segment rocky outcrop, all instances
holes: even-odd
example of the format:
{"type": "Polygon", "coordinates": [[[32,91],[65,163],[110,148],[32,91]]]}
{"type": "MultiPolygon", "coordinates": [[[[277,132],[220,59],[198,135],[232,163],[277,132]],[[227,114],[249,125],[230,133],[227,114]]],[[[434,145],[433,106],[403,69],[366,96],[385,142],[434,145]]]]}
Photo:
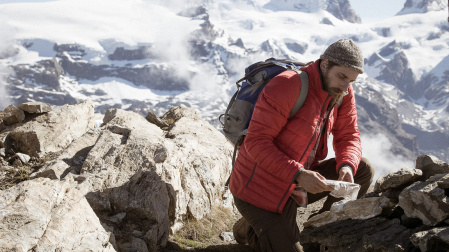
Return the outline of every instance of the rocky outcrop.
{"type": "Polygon", "coordinates": [[[74,139],[84,134],[93,124],[94,106],[91,100],[86,101],[75,105],[60,106],[47,113],[42,113],[28,122],[16,127],[7,134],[5,141],[5,146],[6,152],[13,153],[21,152],[36,157],[42,156],[49,152],[56,152],[67,147],[74,139]]]}
{"type": "Polygon", "coordinates": [[[328,0],[327,8],[326,10],[337,18],[341,20],[345,20],[352,23],[361,23],[362,21],[360,17],[352,8],[350,4],[349,0],[328,0]]]}
{"type": "Polygon", "coordinates": [[[87,184],[80,184],[74,180],[73,175],[62,181],[40,178],[23,182],[6,190],[0,192],[0,229],[2,236],[0,240],[0,251],[90,251],[115,251],[112,245],[113,241],[113,235],[105,230],[84,196],[88,191],[87,184]]]}
{"type": "MultiPolygon", "coordinates": [[[[398,89],[405,92],[408,87],[416,85],[417,80],[413,72],[409,66],[409,62],[404,52],[400,51],[399,53],[395,54],[393,59],[386,64],[384,69],[380,73],[380,74],[376,79],[390,83],[396,85],[398,89]]],[[[388,48],[383,49],[389,49],[388,48]]]]}
{"type": "Polygon", "coordinates": [[[413,13],[424,13],[432,11],[438,11],[447,9],[449,3],[445,0],[407,0],[405,3],[403,9],[396,15],[403,15],[413,13]]]}
{"type": "Polygon", "coordinates": [[[449,165],[433,156],[424,155],[417,157],[415,169],[402,169],[379,178],[375,184],[373,192],[360,199],[343,204],[334,204],[330,211],[312,217],[304,224],[305,228],[301,234],[301,243],[306,251],[442,251],[447,251],[449,247],[449,205],[448,201],[449,177],[449,165]]]}
{"type": "MultiPolygon", "coordinates": [[[[4,137],[0,139],[6,150],[0,157],[0,180],[4,182],[3,175],[13,169],[25,169],[27,164],[13,162],[12,153],[27,152],[35,159],[48,159],[30,168],[28,179],[15,185],[11,185],[0,191],[0,230],[2,234],[0,250],[28,251],[32,249],[39,251],[84,251],[90,249],[94,251],[156,251],[167,244],[169,232],[175,232],[186,220],[203,218],[215,206],[232,207],[232,202],[223,185],[230,173],[232,147],[221,133],[199,117],[195,110],[175,106],[160,118],[150,113],[147,117],[158,124],[153,124],[137,113],[112,108],[103,116],[93,114],[93,106],[89,100],[72,106],[53,107],[49,112],[34,114],[26,112],[24,122],[12,124],[0,132],[4,137]]],[[[45,104],[35,104],[35,109],[29,109],[29,104],[18,106],[30,110],[44,108],[45,104]]]]}

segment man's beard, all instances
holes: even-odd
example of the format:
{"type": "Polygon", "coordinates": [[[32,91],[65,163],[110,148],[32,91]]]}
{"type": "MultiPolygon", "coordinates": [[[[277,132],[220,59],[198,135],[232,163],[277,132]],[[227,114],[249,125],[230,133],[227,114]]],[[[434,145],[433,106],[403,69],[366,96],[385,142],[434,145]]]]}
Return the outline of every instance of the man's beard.
{"type": "Polygon", "coordinates": [[[348,93],[336,87],[330,87],[328,75],[327,73],[323,73],[324,85],[325,91],[327,91],[332,97],[330,104],[331,105],[337,104],[341,104],[343,97],[348,93]]]}
{"type": "Polygon", "coordinates": [[[347,92],[340,90],[342,89],[336,88],[330,88],[328,92],[331,96],[332,95],[331,103],[329,104],[341,104],[342,101],[344,97],[347,93],[347,92]]]}

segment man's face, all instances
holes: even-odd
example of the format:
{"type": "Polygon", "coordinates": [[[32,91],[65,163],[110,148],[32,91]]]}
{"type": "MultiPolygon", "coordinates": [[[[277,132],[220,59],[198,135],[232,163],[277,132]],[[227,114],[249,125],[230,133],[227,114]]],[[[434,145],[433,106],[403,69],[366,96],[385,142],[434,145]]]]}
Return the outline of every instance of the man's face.
{"type": "Polygon", "coordinates": [[[325,92],[326,91],[335,98],[342,98],[347,92],[350,86],[356,79],[359,74],[359,72],[351,68],[343,66],[337,65],[329,68],[329,61],[325,58],[320,65],[323,73],[324,83],[325,92]]]}

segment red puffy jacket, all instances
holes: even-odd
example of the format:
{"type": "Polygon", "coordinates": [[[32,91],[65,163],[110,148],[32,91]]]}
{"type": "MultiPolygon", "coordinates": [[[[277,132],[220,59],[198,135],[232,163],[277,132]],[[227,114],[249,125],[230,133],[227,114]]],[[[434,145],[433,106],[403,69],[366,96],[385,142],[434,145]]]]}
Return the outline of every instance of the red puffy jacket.
{"type": "MultiPolygon", "coordinates": [[[[289,115],[299,95],[301,84],[299,75],[292,71],[286,71],[273,78],[263,90],[256,104],[246,138],[241,146],[229,184],[231,192],[237,197],[255,206],[272,212],[281,213],[284,206],[295,186],[295,179],[299,169],[303,167],[313,148],[318,138],[319,126],[324,122],[324,115],[331,98],[327,92],[322,89],[322,83],[318,68],[318,60],[316,62],[301,69],[309,74],[309,91],[305,103],[297,113],[289,119],[289,115]]],[[[327,156],[327,144],[329,133],[334,134],[333,142],[337,164],[336,170],[344,164],[348,164],[352,167],[355,175],[361,158],[361,149],[360,136],[357,124],[356,104],[352,87],[350,87],[340,106],[333,108],[330,112],[327,124],[321,137],[311,168],[327,156]]]]}

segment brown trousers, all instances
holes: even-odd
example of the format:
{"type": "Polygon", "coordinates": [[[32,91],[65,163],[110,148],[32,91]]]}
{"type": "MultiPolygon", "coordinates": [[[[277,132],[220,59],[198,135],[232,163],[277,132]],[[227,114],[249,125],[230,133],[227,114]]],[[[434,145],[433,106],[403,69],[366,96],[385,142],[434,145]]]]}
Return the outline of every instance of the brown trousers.
{"type": "MultiPolygon", "coordinates": [[[[282,214],[275,213],[258,208],[244,201],[234,197],[236,207],[245,219],[249,222],[250,226],[247,232],[247,239],[250,247],[256,251],[263,252],[295,252],[302,251],[299,241],[299,229],[296,223],[297,205],[295,201],[291,198],[287,201],[282,214]]],[[[357,172],[354,177],[354,182],[361,186],[358,196],[359,198],[366,194],[374,176],[374,171],[367,159],[362,158],[359,166],[357,172]]],[[[322,162],[317,166],[312,169],[318,172],[327,179],[334,180],[338,180],[338,175],[336,171],[336,163],[334,158],[322,162]]],[[[312,194],[308,193],[309,204],[328,196],[320,212],[328,211],[333,203],[342,200],[329,195],[329,191],[317,194],[312,194]]]]}

